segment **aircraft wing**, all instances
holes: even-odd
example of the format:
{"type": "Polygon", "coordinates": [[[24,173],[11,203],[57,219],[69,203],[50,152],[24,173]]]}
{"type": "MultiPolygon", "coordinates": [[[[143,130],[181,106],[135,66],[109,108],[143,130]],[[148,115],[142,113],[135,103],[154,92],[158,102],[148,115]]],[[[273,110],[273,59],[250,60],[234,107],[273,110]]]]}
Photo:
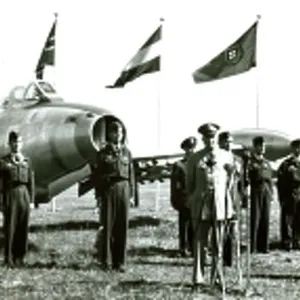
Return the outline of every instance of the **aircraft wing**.
{"type": "Polygon", "coordinates": [[[151,182],[158,180],[161,182],[170,177],[172,168],[174,161],[182,157],[183,157],[183,153],[177,153],[179,154],[161,155],[144,157],[140,157],[134,158],[133,164],[134,164],[136,179],[139,183],[143,184],[148,181],[151,182]]]}

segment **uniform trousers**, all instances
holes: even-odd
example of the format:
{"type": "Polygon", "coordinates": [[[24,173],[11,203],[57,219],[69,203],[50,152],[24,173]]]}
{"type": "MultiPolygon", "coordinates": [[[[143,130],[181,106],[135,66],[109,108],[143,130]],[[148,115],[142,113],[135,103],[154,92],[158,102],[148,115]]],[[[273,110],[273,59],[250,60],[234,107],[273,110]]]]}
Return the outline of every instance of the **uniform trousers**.
{"type": "Polygon", "coordinates": [[[300,202],[296,202],[293,206],[292,210],[287,207],[284,203],[282,203],[281,208],[281,237],[283,245],[284,246],[292,247],[290,246],[293,245],[298,247],[298,245],[300,241],[300,202]]]}
{"type": "Polygon", "coordinates": [[[29,194],[26,185],[19,185],[12,188],[4,194],[4,224],[5,246],[4,257],[5,255],[5,263],[8,264],[13,265],[18,259],[23,260],[27,250],[28,227],[30,207],[29,194]]]}
{"type": "Polygon", "coordinates": [[[203,283],[204,279],[205,263],[206,259],[205,256],[206,252],[205,250],[208,245],[208,238],[210,229],[212,235],[210,239],[212,243],[211,248],[212,258],[211,277],[211,281],[213,284],[216,277],[215,275],[218,275],[220,280],[222,280],[221,275],[218,271],[218,263],[222,262],[223,250],[224,226],[224,221],[216,221],[214,222],[209,220],[205,221],[203,220],[198,223],[195,229],[194,244],[194,252],[193,275],[193,283],[196,284],[203,283]]]}
{"type": "Polygon", "coordinates": [[[251,239],[251,252],[260,252],[264,253],[268,252],[269,248],[269,222],[270,206],[271,196],[269,186],[264,184],[258,187],[251,187],[251,216],[250,220],[251,226],[250,225],[251,239]]]}
{"type": "Polygon", "coordinates": [[[179,247],[180,251],[185,251],[187,247],[189,249],[188,250],[192,251],[193,245],[193,228],[192,228],[190,211],[189,209],[184,207],[180,209],[178,214],[179,238],[179,247]]]}
{"type": "Polygon", "coordinates": [[[124,180],[112,184],[105,190],[101,196],[102,197],[101,208],[101,222],[103,226],[103,239],[101,244],[102,248],[101,255],[102,264],[106,266],[112,265],[114,267],[120,267],[126,263],[126,248],[128,224],[128,216],[130,192],[129,182],[124,180]]]}

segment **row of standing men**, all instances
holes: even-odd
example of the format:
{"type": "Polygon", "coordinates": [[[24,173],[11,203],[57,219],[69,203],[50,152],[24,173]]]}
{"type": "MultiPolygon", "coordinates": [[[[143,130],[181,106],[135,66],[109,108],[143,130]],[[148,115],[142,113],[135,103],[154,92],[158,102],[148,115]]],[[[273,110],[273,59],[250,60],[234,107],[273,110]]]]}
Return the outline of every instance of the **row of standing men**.
{"type": "MultiPolygon", "coordinates": [[[[134,192],[134,173],[131,153],[125,144],[125,132],[123,126],[118,122],[111,122],[107,128],[107,145],[97,153],[97,162],[93,178],[97,203],[100,209],[100,224],[103,229],[101,233],[101,242],[99,246],[100,260],[104,269],[112,268],[121,272],[125,271],[126,249],[128,222],[128,211],[130,204],[134,204],[133,198],[134,192]]],[[[3,213],[4,255],[4,265],[11,268],[23,266],[28,244],[28,233],[30,209],[34,207],[35,187],[34,172],[29,158],[23,155],[22,150],[23,141],[21,135],[15,131],[10,131],[8,138],[8,143],[10,148],[10,152],[0,159],[0,192],[1,200],[0,202],[3,213]]]]}
{"type": "MultiPolygon", "coordinates": [[[[202,134],[204,148],[195,153],[196,137],[187,138],[180,144],[185,153],[184,158],[174,164],[171,176],[171,204],[179,213],[179,249],[182,256],[186,256],[189,251],[194,258],[193,282],[195,286],[203,283],[204,277],[205,248],[210,240],[212,251],[212,257],[211,280],[217,282],[216,272],[218,260],[221,255],[224,265],[231,266],[233,251],[233,238],[235,231],[238,204],[245,206],[247,199],[247,189],[250,185],[250,241],[251,252],[269,253],[269,228],[270,204],[274,197],[274,174],[270,162],[264,157],[266,145],[264,138],[260,136],[253,139],[253,150],[242,157],[235,156],[231,150],[233,139],[230,132],[219,132],[220,127],[216,124],[208,123],[199,127],[198,132],[202,134]],[[210,231],[213,236],[208,240],[210,231]]],[[[299,249],[300,213],[300,139],[291,141],[291,155],[282,162],[277,173],[277,184],[279,199],[281,207],[281,239],[282,247],[287,250],[293,249],[299,249]]]]}
{"type": "MultiPolygon", "coordinates": [[[[131,153],[124,143],[125,137],[125,132],[122,125],[118,122],[112,122],[108,125],[107,136],[107,145],[97,153],[97,163],[93,178],[94,179],[96,199],[101,212],[100,217],[100,223],[103,229],[101,236],[101,242],[99,251],[103,268],[107,269],[111,267],[111,262],[113,268],[122,272],[125,270],[126,248],[128,221],[128,209],[130,204],[134,204],[133,198],[134,192],[134,184],[133,167],[131,153]]],[[[0,159],[0,202],[3,213],[4,255],[4,265],[10,268],[23,266],[28,246],[28,233],[30,209],[34,207],[35,187],[34,172],[29,158],[23,155],[22,150],[23,140],[21,135],[15,131],[11,131],[8,137],[9,153],[0,159]]]]}
{"type": "MultiPolygon", "coordinates": [[[[180,145],[187,151],[186,157],[174,166],[174,170],[182,169],[182,172],[173,172],[172,181],[172,203],[181,212],[180,208],[185,207],[180,217],[180,249],[184,252],[183,232],[186,224],[191,224],[189,248],[194,257],[194,284],[202,283],[204,272],[204,256],[208,233],[212,227],[216,229],[212,241],[220,240],[220,236],[224,236],[224,220],[234,220],[236,212],[235,208],[237,199],[243,198],[246,185],[251,185],[251,252],[268,252],[270,203],[273,197],[272,178],[273,174],[270,163],[264,156],[265,144],[263,137],[256,137],[253,141],[253,152],[248,160],[237,158],[231,151],[232,138],[228,132],[219,134],[219,125],[208,123],[199,127],[198,131],[202,136],[204,148],[195,153],[190,153],[195,147],[195,139],[189,139],[180,145]],[[219,138],[221,148],[217,146],[217,137],[219,138]],[[179,195],[175,201],[174,193],[179,195]]],[[[107,145],[98,152],[94,179],[96,195],[101,214],[102,236],[99,246],[100,260],[104,269],[112,268],[124,272],[126,264],[126,252],[129,206],[133,203],[134,187],[134,174],[131,152],[124,143],[125,135],[123,126],[117,122],[111,122],[107,128],[107,145]]],[[[4,221],[5,251],[5,264],[9,266],[22,265],[27,247],[28,226],[30,206],[33,206],[35,192],[33,171],[29,159],[22,154],[22,138],[17,132],[11,131],[8,138],[10,153],[0,160],[1,187],[4,221]]],[[[277,173],[277,183],[281,212],[281,238],[284,249],[299,248],[300,192],[300,139],[291,142],[291,155],[281,163],[277,173]]],[[[230,233],[225,244],[225,263],[231,265],[230,233]]],[[[230,222],[226,232],[233,232],[234,222],[230,222]]],[[[213,247],[213,258],[219,255],[217,247],[213,247]]]]}

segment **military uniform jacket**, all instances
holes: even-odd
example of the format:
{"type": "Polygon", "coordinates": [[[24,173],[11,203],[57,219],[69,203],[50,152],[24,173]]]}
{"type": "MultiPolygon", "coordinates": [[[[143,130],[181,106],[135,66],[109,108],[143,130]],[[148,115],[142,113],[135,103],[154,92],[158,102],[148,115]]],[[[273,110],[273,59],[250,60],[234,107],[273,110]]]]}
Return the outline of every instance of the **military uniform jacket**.
{"type": "Polygon", "coordinates": [[[214,200],[215,214],[215,218],[218,220],[223,220],[226,218],[231,218],[233,214],[233,206],[228,187],[233,170],[231,154],[221,149],[214,149],[213,151],[215,159],[213,168],[209,168],[210,151],[207,149],[202,149],[191,156],[188,161],[187,172],[187,184],[188,200],[194,226],[201,220],[207,220],[211,218],[211,211],[208,210],[212,207],[210,202],[214,200]]]}
{"type": "Polygon", "coordinates": [[[300,201],[300,161],[296,158],[294,156],[290,156],[282,162],[279,167],[277,175],[278,177],[277,185],[278,189],[280,202],[285,205],[293,209],[295,203],[300,201]]]}
{"type": "Polygon", "coordinates": [[[14,158],[12,154],[8,154],[0,160],[0,167],[2,186],[2,192],[4,204],[5,205],[9,204],[8,201],[14,201],[13,196],[17,194],[11,192],[16,187],[20,185],[24,185],[27,187],[29,198],[28,200],[32,203],[34,202],[35,190],[34,180],[34,176],[30,161],[29,159],[25,157],[20,161],[17,162],[14,158]]]}
{"type": "Polygon", "coordinates": [[[179,210],[183,209],[188,206],[187,205],[187,194],[186,187],[187,161],[186,159],[182,159],[175,163],[174,163],[171,174],[171,205],[172,205],[174,209],[179,210]]]}
{"type": "Polygon", "coordinates": [[[102,192],[107,189],[116,182],[125,180],[129,181],[131,197],[134,195],[134,172],[132,160],[132,156],[130,150],[126,146],[122,145],[120,149],[116,149],[115,145],[109,143],[97,153],[96,162],[96,168],[94,174],[94,180],[96,197],[101,197],[102,192]]]}
{"type": "Polygon", "coordinates": [[[249,161],[248,166],[248,173],[247,171],[248,176],[247,181],[251,184],[251,188],[258,189],[265,187],[269,189],[270,195],[272,192],[272,179],[273,171],[270,162],[265,158],[260,158],[258,157],[254,154],[252,154],[249,161]]]}

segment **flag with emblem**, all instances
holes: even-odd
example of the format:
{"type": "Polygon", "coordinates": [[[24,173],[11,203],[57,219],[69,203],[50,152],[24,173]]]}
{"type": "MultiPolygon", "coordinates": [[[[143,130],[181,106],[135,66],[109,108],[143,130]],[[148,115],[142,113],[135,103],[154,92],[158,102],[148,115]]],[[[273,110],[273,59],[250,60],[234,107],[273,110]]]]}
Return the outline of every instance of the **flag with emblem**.
{"type": "Polygon", "coordinates": [[[124,87],[126,83],[127,83],[143,75],[159,71],[160,69],[160,53],[159,48],[161,37],[161,33],[162,29],[160,25],[155,31],[127,64],[114,84],[106,87],[109,88],[117,88],[124,87]]]}
{"type": "Polygon", "coordinates": [[[37,65],[35,71],[37,80],[38,79],[43,79],[43,77],[44,69],[46,65],[50,65],[54,66],[55,62],[55,39],[56,27],[57,19],[55,14],[55,20],[48,35],[47,39],[44,46],[37,65]]]}
{"type": "Polygon", "coordinates": [[[199,83],[216,80],[245,72],[256,66],[256,41],[257,27],[258,21],[256,21],[241,37],[219,54],[208,63],[195,71],[192,75],[195,83],[199,83]]]}

